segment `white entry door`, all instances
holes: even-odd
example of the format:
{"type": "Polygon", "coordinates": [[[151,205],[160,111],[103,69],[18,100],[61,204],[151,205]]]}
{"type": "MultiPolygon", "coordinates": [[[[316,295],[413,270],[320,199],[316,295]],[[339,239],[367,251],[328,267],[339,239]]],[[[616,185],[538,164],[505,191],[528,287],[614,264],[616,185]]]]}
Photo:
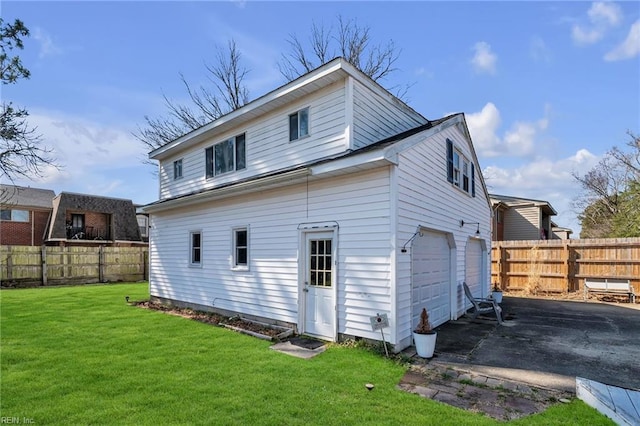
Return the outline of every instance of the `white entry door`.
{"type": "Polygon", "coordinates": [[[328,340],[334,340],[335,334],[335,319],[336,315],[335,302],[335,252],[333,232],[315,232],[305,234],[305,264],[303,290],[304,306],[304,333],[328,340]]]}
{"type": "Polygon", "coordinates": [[[447,235],[443,233],[423,231],[422,235],[415,238],[412,247],[412,324],[413,328],[418,324],[421,311],[426,307],[429,315],[429,320],[433,327],[440,325],[451,319],[451,274],[450,249],[447,235]]]}

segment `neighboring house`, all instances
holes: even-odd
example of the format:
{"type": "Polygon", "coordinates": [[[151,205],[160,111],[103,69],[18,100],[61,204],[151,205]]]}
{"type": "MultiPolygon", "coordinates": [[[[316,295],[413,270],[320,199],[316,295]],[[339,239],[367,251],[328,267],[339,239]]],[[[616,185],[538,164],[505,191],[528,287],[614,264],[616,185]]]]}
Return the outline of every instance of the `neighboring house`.
{"type": "Polygon", "coordinates": [[[55,193],[50,190],[2,184],[0,188],[0,245],[24,245],[39,246],[43,244],[47,227],[52,211],[52,203],[55,193]]]}
{"type": "Polygon", "coordinates": [[[333,341],[349,336],[381,340],[380,331],[372,331],[371,316],[387,314],[390,326],[384,330],[385,338],[398,351],[412,344],[412,333],[423,307],[427,307],[433,327],[461,316],[467,307],[462,284],[465,280],[479,297],[489,293],[490,203],[463,113],[430,122],[340,57],[234,111],[151,152],[149,157],[159,161],[160,199],[144,208],[150,215],[150,294],[155,300],[258,318],[295,327],[297,332],[333,341]]]}
{"type": "Polygon", "coordinates": [[[128,245],[142,243],[137,221],[135,208],[131,200],[62,192],[53,199],[53,211],[51,223],[46,238],[46,245],[96,245],[128,245]]]}
{"type": "Polygon", "coordinates": [[[499,195],[490,194],[490,198],[493,212],[492,235],[492,241],[515,240],[533,240],[548,239],[552,238],[552,223],[551,216],[558,214],[548,201],[546,201],[499,195]]]}
{"type": "Polygon", "coordinates": [[[560,239],[564,240],[572,238],[570,236],[573,232],[570,228],[560,227],[554,222],[552,220],[551,224],[552,228],[552,239],[560,239]]]}
{"type": "Polygon", "coordinates": [[[149,215],[143,211],[143,205],[135,205],[136,211],[136,217],[138,225],[141,238],[143,242],[149,242],[149,215]]]}

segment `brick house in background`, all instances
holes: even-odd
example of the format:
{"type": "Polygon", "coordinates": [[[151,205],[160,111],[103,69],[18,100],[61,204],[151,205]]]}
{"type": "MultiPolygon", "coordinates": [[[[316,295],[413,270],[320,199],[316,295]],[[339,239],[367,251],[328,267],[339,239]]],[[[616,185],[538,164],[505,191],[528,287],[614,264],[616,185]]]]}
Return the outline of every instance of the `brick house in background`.
{"type": "Polygon", "coordinates": [[[0,245],[30,245],[34,246],[47,245],[76,245],[89,246],[93,245],[130,246],[148,243],[142,238],[134,205],[132,200],[63,192],[56,196],[52,190],[6,185],[0,185],[0,245]]]}
{"type": "Polygon", "coordinates": [[[46,241],[46,245],[84,245],[107,244],[121,246],[143,244],[136,216],[136,210],[131,200],[65,192],[61,193],[53,199],[53,209],[51,223],[48,230],[46,241]]]}
{"type": "Polygon", "coordinates": [[[0,185],[0,245],[31,245],[38,246],[43,244],[52,209],[52,201],[55,196],[55,192],[51,190],[9,185],[0,185]]]}

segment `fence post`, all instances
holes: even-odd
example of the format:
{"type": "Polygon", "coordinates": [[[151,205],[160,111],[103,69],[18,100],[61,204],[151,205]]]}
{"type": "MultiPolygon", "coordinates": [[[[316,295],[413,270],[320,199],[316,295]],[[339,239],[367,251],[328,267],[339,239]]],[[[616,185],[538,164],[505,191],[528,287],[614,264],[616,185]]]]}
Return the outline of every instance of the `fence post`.
{"type": "Polygon", "coordinates": [[[11,246],[7,246],[7,281],[11,281],[13,277],[12,271],[13,269],[12,250],[11,252],[12,248],[11,246]]]}
{"type": "Polygon", "coordinates": [[[142,253],[143,273],[143,279],[144,281],[148,281],[148,251],[143,249],[142,253]]]}
{"type": "Polygon", "coordinates": [[[509,287],[508,277],[507,272],[507,268],[506,249],[500,242],[498,246],[499,254],[499,268],[498,268],[501,290],[507,290],[509,287]]]}
{"type": "Polygon", "coordinates": [[[42,281],[42,285],[45,286],[47,285],[47,275],[48,275],[46,259],[46,247],[44,244],[41,248],[41,265],[42,281]]]}
{"type": "Polygon", "coordinates": [[[98,260],[99,266],[98,264],[99,272],[99,281],[100,283],[105,282],[104,279],[104,246],[102,245],[100,246],[99,247],[98,260]]]}

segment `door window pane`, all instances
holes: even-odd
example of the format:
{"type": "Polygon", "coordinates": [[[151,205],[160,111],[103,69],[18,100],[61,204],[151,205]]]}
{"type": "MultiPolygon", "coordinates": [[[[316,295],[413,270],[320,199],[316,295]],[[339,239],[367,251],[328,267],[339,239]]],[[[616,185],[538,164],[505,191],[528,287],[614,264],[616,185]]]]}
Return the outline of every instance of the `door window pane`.
{"type": "Polygon", "coordinates": [[[331,240],[310,240],[309,265],[309,285],[318,286],[330,287],[332,283],[331,271],[332,267],[331,240]]]}

